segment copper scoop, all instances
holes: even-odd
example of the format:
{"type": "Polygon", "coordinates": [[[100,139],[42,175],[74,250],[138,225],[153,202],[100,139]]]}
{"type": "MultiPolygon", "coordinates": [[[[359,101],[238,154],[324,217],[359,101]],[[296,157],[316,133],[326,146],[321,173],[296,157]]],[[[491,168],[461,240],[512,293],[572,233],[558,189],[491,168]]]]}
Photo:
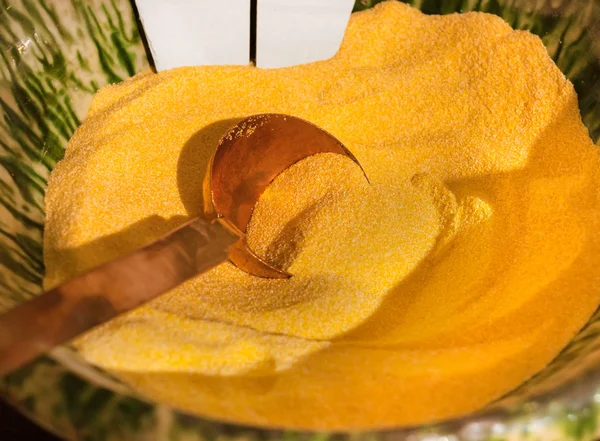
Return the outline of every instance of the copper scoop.
{"type": "Polygon", "coordinates": [[[311,123],[292,116],[277,114],[264,114],[246,118],[233,127],[219,142],[209,165],[204,182],[205,217],[193,219],[164,237],[132,253],[99,266],[0,315],[0,375],[8,373],[56,346],[69,340],[94,327],[143,304],[174,288],[193,276],[200,274],[229,259],[239,268],[255,276],[271,278],[288,278],[290,274],[269,264],[254,254],[247,245],[245,234],[254,208],[260,196],[272,180],[285,169],[304,158],[319,153],[334,153],[347,156],[360,166],[354,156],[334,137],[311,123]]]}

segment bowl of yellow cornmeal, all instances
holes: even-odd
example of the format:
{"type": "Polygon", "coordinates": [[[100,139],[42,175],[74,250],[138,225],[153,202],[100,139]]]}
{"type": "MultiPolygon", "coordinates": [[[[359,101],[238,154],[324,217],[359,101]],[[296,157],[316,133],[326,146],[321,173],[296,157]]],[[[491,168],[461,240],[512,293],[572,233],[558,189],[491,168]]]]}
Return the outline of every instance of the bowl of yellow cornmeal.
{"type": "Polygon", "coordinates": [[[600,157],[596,142],[600,137],[600,73],[598,37],[600,12],[596,1],[385,1],[357,1],[339,52],[328,60],[281,69],[234,66],[187,67],[155,73],[150,69],[129,0],[7,0],[0,10],[0,112],[0,302],[5,309],[98,265],[147,244],[201,212],[203,173],[219,138],[240,119],[258,113],[288,113],[319,125],[343,142],[362,165],[371,183],[348,158],[323,153],[300,162],[279,175],[260,198],[248,229],[248,244],[262,257],[295,275],[287,281],[255,278],[227,262],[187,282],[149,304],[96,329],[1,380],[2,395],[45,427],[71,440],[299,440],[336,438],[342,440],[591,440],[600,435],[600,312],[600,157]]]}

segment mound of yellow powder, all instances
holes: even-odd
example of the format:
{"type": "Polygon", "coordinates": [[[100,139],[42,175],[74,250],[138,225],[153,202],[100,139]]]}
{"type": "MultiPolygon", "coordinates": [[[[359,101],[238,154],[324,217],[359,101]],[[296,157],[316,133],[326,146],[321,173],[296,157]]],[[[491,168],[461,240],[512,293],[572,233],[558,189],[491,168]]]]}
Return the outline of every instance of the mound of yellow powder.
{"type": "Polygon", "coordinates": [[[550,60],[540,40],[529,33],[512,31],[499,17],[477,13],[431,17],[400,3],[387,2],[352,17],[340,52],[331,60],[286,69],[264,70],[248,67],[199,67],[139,75],[118,85],[104,88],[95,96],[87,121],[78,129],[49,182],[45,242],[48,287],[146,243],[201,212],[203,174],[217,141],[234,122],[253,113],[274,112],[296,115],[323,127],[344,142],[364,167],[372,186],[348,158],[320,154],[296,165],[278,177],[259,202],[249,230],[249,243],[259,254],[294,274],[290,280],[257,279],[226,263],[194,279],[148,305],[85,336],[77,343],[85,358],[112,371],[142,393],[174,406],[212,417],[248,423],[309,428],[361,428],[414,424],[457,416],[476,410],[513,388],[544,367],[588,319],[600,300],[599,169],[598,153],[580,119],[574,89],[550,60]]]}

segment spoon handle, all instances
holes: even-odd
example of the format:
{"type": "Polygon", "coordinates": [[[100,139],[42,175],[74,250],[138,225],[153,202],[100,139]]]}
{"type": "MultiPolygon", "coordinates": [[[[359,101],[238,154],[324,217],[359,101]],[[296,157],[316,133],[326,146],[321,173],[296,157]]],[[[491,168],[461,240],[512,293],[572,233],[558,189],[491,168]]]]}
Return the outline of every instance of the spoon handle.
{"type": "Polygon", "coordinates": [[[206,271],[228,259],[228,248],[240,239],[216,221],[212,223],[200,218],[196,218],[170,233],[165,237],[122,257],[99,266],[0,315],[0,375],[4,375],[25,364],[55,346],[68,341],[92,328],[141,305],[172,289],[195,275],[206,271]]]}

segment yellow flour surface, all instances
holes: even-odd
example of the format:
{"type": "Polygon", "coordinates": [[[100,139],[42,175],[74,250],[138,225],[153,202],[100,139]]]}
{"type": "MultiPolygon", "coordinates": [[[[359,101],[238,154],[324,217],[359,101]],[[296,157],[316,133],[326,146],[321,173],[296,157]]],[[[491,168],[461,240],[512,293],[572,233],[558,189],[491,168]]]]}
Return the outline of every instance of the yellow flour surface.
{"type": "Polygon", "coordinates": [[[429,17],[401,3],[387,2],[352,17],[340,52],[330,60],[285,69],[265,70],[248,67],[200,67],[141,74],[121,84],[102,89],[94,99],[87,121],[77,130],[62,161],[51,176],[46,202],[47,220],[44,245],[48,287],[147,243],[202,211],[202,176],[218,139],[240,118],[263,112],[287,113],[309,120],[334,134],[355,154],[372,182],[369,186],[357,166],[345,157],[326,154],[307,159],[280,175],[259,201],[249,232],[250,244],[259,254],[294,274],[290,280],[257,279],[225,263],[149,304],[82,337],[77,346],[88,360],[113,371],[144,395],[207,416],[248,423],[309,428],[361,428],[414,424],[467,414],[513,388],[546,365],[586,321],[599,302],[600,246],[598,206],[599,156],[580,119],[574,89],[548,57],[541,41],[530,33],[511,30],[499,17],[478,13],[429,17]]]}

